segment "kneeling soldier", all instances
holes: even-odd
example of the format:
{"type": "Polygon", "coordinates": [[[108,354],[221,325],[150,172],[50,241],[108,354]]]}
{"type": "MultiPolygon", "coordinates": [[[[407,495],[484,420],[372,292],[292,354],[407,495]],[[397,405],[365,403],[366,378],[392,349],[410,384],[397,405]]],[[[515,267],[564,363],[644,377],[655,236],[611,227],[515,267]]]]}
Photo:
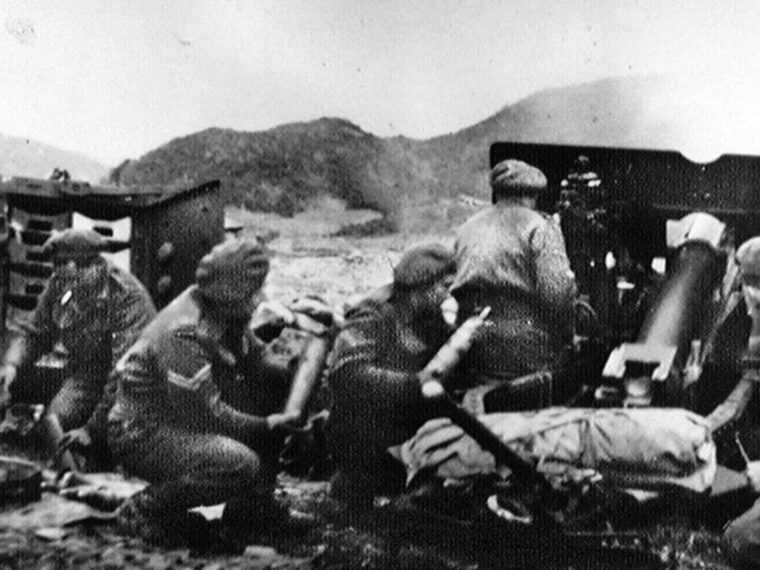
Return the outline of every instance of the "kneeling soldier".
{"type": "Polygon", "coordinates": [[[431,416],[422,398],[417,373],[423,369],[450,335],[451,330],[444,320],[441,306],[448,296],[448,289],[455,270],[452,253],[441,244],[415,246],[407,250],[394,270],[394,282],[359,303],[347,312],[344,328],[338,336],[328,362],[328,382],[333,399],[328,428],[328,436],[339,471],[333,481],[332,494],[357,507],[369,506],[375,494],[401,492],[404,488],[405,473],[402,466],[387,453],[387,447],[406,441],[431,416]]]}
{"type": "Polygon", "coordinates": [[[44,247],[44,252],[50,255],[54,265],[54,272],[29,322],[22,324],[20,334],[11,341],[0,368],[0,408],[8,393],[29,392],[29,386],[22,385],[35,361],[53,348],[56,343],[61,343],[67,352],[66,379],[48,407],[46,414],[56,416],[63,430],[75,430],[67,436],[67,441],[85,447],[93,442],[105,444],[106,418],[113,396],[107,379],[114,365],[134,342],[156,312],[148,292],[136,277],[114,265],[99,253],[106,249],[107,240],[95,231],[68,229],[49,238],[44,247]]]}
{"type": "Polygon", "coordinates": [[[109,416],[109,441],[115,458],[130,472],[149,481],[151,485],[127,501],[117,513],[122,530],[155,542],[171,541],[175,530],[181,529],[189,508],[226,502],[222,521],[236,539],[245,540],[256,530],[262,531],[289,522],[288,513],[279,508],[271,495],[283,430],[298,419],[273,411],[280,405],[265,389],[271,373],[262,362],[262,344],[247,326],[261,297],[261,292],[269,267],[269,258],[254,241],[232,240],[217,246],[199,262],[195,283],[160,312],[114,370],[118,381],[117,401],[109,416]],[[239,402],[247,402],[246,411],[241,411],[239,402]]]}

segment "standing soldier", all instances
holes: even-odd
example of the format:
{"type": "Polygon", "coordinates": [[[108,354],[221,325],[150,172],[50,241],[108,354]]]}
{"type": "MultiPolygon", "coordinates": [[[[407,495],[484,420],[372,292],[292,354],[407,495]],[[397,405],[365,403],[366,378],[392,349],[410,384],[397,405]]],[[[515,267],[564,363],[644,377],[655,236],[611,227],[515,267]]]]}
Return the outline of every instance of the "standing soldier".
{"type": "Polygon", "coordinates": [[[57,417],[63,430],[76,430],[67,437],[84,447],[92,443],[105,444],[106,417],[113,398],[107,379],[114,365],[138,337],[141,331],[155,315],[156,311],[148,292],[136,277],[114,265],[99,253],[106,249],[107,240],[92,230],[68,229],[49,238],[42,251],[52,257],[54,272],[29,322],[22,324],[20,332],[10,343],[0,368],[0,394],[4,393],[6,402],[17,377],[24,382],[36,360],[60,342],[67,352],[66,378],[45,413],[57,417]]]}
{"type": "Polygon", "coordinates": [[[121,530],[153,542],[176,542],[187,520],[187,509],[226,502],[222,522],[236,540],[245,541],[255,533],[292,522],[287,513],[278,507],[272,495],[283,431],[298,420],[298,414],[289,415],[275,412],[283,403],[272,394],[272,373],[262,359],[263,343],[252,333],[248,323],[262,296],[261,290],[269,269],[269,258],[256,242],[239,239],[223,242],[201,259],[196,274],[196,282],[163,309],[119,362],[114,373],[118,383],[116,402],[109,415],[109,441],[114,458],[130,472],[149,481],[151,485],[128,500],[116,514],[121,530]]]}
{"type": "MultiPolygon", "coordinates": [[[[576,293],[576,287],[559,226],[549,217],[536,210],[537,198],[547,190],[547,179],[540,170],[521,161],[509,159],[496,164],[491,173],[492,199],[493,205],[471,217],[460,228],[455,244],[457,271],[451,290],[460,307],[460,315],[476,314],[479,308],[491,306],[490,326],[485,327],[467,356],[465,365],[470,368],[472,384],[482,384],[511,380],[537,371],[554,368],[559,361],[563,348],[571,342],[573,331],[573,305],[576,293]]],[[[547,405],[545,386],[528,387],[521,407],[534,408],[547,405]]]]}

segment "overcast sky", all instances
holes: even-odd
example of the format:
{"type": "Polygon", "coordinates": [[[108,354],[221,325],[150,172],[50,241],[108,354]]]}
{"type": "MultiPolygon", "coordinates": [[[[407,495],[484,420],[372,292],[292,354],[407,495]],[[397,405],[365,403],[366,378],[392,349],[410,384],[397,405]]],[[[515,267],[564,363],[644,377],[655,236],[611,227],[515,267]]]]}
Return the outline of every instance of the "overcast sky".
{"type": "Polygon", "coordinates": [[[694,94],[757,114],[756,87],[760,85],[760,1],[663,0],[230,0],[182,1],[136,0],[48,1],[0,0],[0,133],[31,138],[88,155],[111,164],[129,156],[135,158],[173,138],[215,126],[250,131],[327,116],[342,117],[379,136],[403,135],[423,139],[457,130],[481,120],[536,90],[608,77],[659,73],[685,75],[695,84],[694,94]]]}

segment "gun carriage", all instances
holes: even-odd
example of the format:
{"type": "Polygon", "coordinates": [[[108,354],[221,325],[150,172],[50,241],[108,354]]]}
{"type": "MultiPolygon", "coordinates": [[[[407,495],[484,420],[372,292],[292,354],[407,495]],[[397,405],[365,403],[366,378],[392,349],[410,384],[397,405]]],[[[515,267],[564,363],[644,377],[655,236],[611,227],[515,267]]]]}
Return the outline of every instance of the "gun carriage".
{"type": "MultiPolygon", "coordinates": [[[[735,247],[757,234],[760,227],[760,156],[724,155],[709,164],[693,163],[678,152],[616,148],[499,142],[490,149],[491,165],[510,156],[540,167],[554,192],[541,207],[559,217],[572,267],[592,318],[579,318],[580,345],[576,351],[575,387],[590,387],[579,401],[594,406],[615,405],[685,407],[708,416],[725,401],[740,379],[750,319],[735,314],[738,287],[734,257],[735,247]]],[[[723,409],[721,429],[739,420],[738,416],[728,420],[723,409]]]]}
{"type": "MultiPolygon", "coordinates": [[[[760,229],[760,196],[755,188],[760,179],[760,157],[725,155],[708,164],[693,163],[677,152],[616,148],[500,142],[491,146],[490,165],[511,157],[536,166],[546,174],[552,194],[538,207],[558,217],[580,293],[576,338],[565,368],[547,372],[554,377],[554,404],[591,408],[619,407],[686,408],[704,416],[715,440],[719,463],[742,471],[747,456],[760,457],[756,427],[748,420],[756,409],[757,356],[748,351],[747,341],[752,324],[741,299],[734,249],[760,229]]],[[[532,504],[533,523],[544,530],[557,527],[557,517],[546,516],[558,499],[542,478],[469,413],[444,395],[434,369],[432,376],[421,374],[423,393],[500,463],[509,466],[519,486],[542,498],[532,504]]],[[[594,498],[618,511],[645,512],[616,493],[608,494],[602,485],[594,498]]],[[[490,505],[491,513],[507,512],[511,535],[520,535],[514,512],[490,505]]],[[[478,411],[490,412],[489,403],[499,403],[499,397],[483,393],[478,411]]],[[[620,535],[596,534],[602,542],[623,541],[620,535]]],[[[710,510],[710,496],[697,498],[701,510],[710,510]]],[[[577,547],[579,534],[558,533],[577,547]]],[[[721,503],[714,487],[713,507],[721,503]]],[[[485,527],[501,526],[492,519],[485,527]]],[[[567,530],[567,518],[558,525],[567,530]]],[[[529,544],[541,540],[534,535],[529,544]]]]}

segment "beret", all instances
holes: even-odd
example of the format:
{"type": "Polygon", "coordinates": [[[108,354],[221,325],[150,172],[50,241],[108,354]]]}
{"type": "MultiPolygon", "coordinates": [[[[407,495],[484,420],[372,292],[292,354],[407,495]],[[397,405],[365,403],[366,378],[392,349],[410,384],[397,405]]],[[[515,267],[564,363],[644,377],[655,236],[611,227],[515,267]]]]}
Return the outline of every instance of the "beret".
{"type": "Polygon", "coordinates": [[[55,233],[46,241],[43,247],[43,253],[54,257],[63,256],[71,258],[89,258],[97,256],[100,252],[106,250],[108,240],[98,233],[92,230],[71,229],[67,229],[63,231],[55,233]]]}
{"type": "Polygon", "coordinates": [[[237,238],[220,243],[200,260],[195,276],[199,292],[203,297],[216,303],[239,306],[248,303],[252,295],[263,286],[270,266],[269,257],[257,240],[237,238]]]}
{"type": "Polygon", "coordinates": [[[500,162],[494,166],[491,172],[491,184],[494,195],[511,196],[538,195],[547,188],[548,184],[546,177],[539,169],[524,162],[513,159],[508,159],[500,162]]]}
{"type": "Polygon", "coordinates": [[[410,288],[431,283],[444,276],[454,273],[456,269],[453,253],[447,248],[441,244],[430,244],[411,247],[405,252],[394,269],[394,284],[406,288],[410,288]]]}

